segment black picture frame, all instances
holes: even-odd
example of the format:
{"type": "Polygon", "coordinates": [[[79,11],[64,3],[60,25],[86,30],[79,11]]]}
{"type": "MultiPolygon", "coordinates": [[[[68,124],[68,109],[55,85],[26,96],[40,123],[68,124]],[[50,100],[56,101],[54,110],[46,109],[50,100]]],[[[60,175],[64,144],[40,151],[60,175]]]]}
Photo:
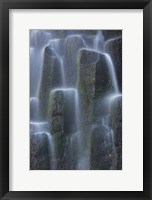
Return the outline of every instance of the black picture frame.
{"type": "Polygon", "coordinates": [[[152,123],[150,123],[152,118],[152,75],[152,61],[151,57],[152,51],[152,39],[150,38],[152,35],[152,4],[151,0],[72,0],[74,1],[66,0],[0,0],[0,62],[0,195],[1,199],[68,199],[66,198],[75,199],[95,199],[97,198],[110,200],[111,199],[133,199],[148,200],[152,199],[152,146],[152,132],[152,123]],[[53,192],[49,191],[45,192],[37,191],[39,192],[31,191],[9,191],[9,101],[12,101],[9,98],[9,9],[57,9],[62,9],[130,9],[143,9],[143,59],[144,57],[143,66],[143,77],[144,83],[143,100],[143,121],[144,125],[143,132],[143,145],[144,149],[143,156],[144,154],[143,163],[143,191],[137,192],[139,191],[118,191],[114,192],[112,191],[108,192],[100,191],[96,192],[92,191],[86,192],[88,191],[78,192],[68,191],[62,192],[64,191],[53,192]]]}

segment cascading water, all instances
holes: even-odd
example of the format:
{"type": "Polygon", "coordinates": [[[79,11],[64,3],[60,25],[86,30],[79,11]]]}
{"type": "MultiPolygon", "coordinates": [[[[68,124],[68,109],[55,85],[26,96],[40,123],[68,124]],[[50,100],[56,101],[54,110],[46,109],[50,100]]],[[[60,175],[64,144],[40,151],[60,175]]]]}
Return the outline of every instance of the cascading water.
{"type": "Polygon", "coordinates": [[[37,97],[33,97],[31,98],[30,99],[30,119],[33,121],[35,121],[39,120],[40,114],[39,99],[37,97]]]}
{"type": "Polygon", "coordinates": [[[61,76],[62,81],[61,79],[62,82],[62,86],[65,87],[65,78],[64,65],[64,61],[62,56],[60,57],[56,51],[57,50],[53,49],[57,58],[58,58],[60,64],[61,76]]]}
{"type": "Polygon", "coordinates": [[[42,71],[43,58],[45,46],[47,46],[48,43],[50,38],[50,34],[42,31],[32,30],[34,31],[31,31],[30,39],[30,43],[32,47],[30,47],[30,70],[31,68],[30,75],[30,96],[32,96],[30,99],[30,133],[40,137],[42,141],[42,136],[44,133],[47,137],[48,141],[48,147],[49,159],[50,169],[55,169],[55,147],[53,139],[51,133],[47,131],[49,131],[47,122],[43,122],[39,121],[40,119],[41,114],[40,109],[39,98],[37,97],[39,93],[40,83],[42,71]],[[43,35],[43,40],[42,42],[42,37],[41,32],[43,35]]]}
{"type": "Polygon", "coordinates": [[[104,35],[103,37],[102,31],[97,31],[97,33],[94,39],[94,49],[98,51],[101,51],[102,50],[104,46],[104,41],[105,43],[104,39],[104,35]]]}
{"type": "Polygon", "coordinates": [[[104,54],[106,58],[106,60],[109,68],[110,74],[111,72],[111,77],[114,89],[114,92],[118,94],[119,92],[117,80],[115,72],[115,69],[112,61],[110,56],[108,56],[110,55],[106,53],[104,54]]]}
{"type": "MultiPolygon", "coordinates": [[[[98,169],[117,169],[117,150],[115,144],[115,133],[111,124],[111,107],[114,101],[117,97],[121,97],[119,90],[115,68],[113,61],[105,46],[108,41],[112,41],[116,39],[105,40],[102,30],[88,36],[81,31],[74,33],[74,31],[67,31],[62,37],[62,32],[57,31],[57,35],[50,31],[36,30],[31,30],[30,39],[30,80],[31,84],[30,89],[30,130],[31,136],[34,135],[41,138],[40,148],[40,162],[43,168],[54,170],[59,169],[81,170],[98,169]],[[42,163],[47,159],[44,147],[41,146],[44,141],[44,134],[47,138],[48,144],[49,166],[44,167],[42,163]],[[98,78],[102,69],[109,82],[105,88],[104,94],[98,85],[102,86],[107,83],[98,78]],[[103,155],[104,166],[99,162],[98,166],[92,162],[94,151],[97,155],[97,158],[100,159],[98,154],[103,155]],[[99,141],[99,145],[102,149],[94,150],[94,146],[93,141],[99,141]],[[47,53],[50,54],[47,58],[44,56],[46,47],[50,49],[47,53]],[[59,64],[53,65],[56,58],[59,64]],[[99,108],[95,106],[95,102],[98,102],[99,108]],[[44,105],[47,109],[43,112],[44,105]],[[39,90],[44,88],[43,93],[39,90]],[[100,95],[95,94],[97,90],[100,95]],[[97,115],[94,114],[97,108],[97,115]],[[91,79],[88,78],[92,74],[91,79]],[[78,66],[80,63],[80,69],[78,66]],[[108,152],[107,154],[103,152],[108,152]]],[[[39,158],[35,158],[37,159],[39,163],[39,158]]]]}

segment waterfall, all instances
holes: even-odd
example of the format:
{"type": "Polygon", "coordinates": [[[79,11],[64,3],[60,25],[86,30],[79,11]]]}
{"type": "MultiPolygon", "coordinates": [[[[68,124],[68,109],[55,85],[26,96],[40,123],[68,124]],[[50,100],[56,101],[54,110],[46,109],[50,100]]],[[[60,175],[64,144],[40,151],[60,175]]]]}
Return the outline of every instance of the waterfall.
{"type": "Polygon", "coordinates": [[[47,46],[48,42],[49,42],[50,34],[46,33],[43,31],[35,30],[31,30],[30,35],[30,45],[31,43],[30,52],[30,92],[31,96],[35,96],[34,97],[38,96],[40,84],[42,71],[43,58],[45,46],[47,46]]]}
{"type": "MultiPolygon", "coordinates": [[[[101,106],[103,104],[104,107],[107,108],[108,112],[104,113],[101,118],[101,124],[104,131],[105,129],[106,137],[105,142],[107,146],[111,145],[113,150],[114,158],[113,164],[112,164],[111,168],[116,169],[117,165],[117,156],[115,144],[114,139],[114,134],[113,130],[110,126],[109,124],[110,116],[110,108],[112,103],[115,98],[121,96],[121,95],[119,92],[118,84],[116,75],[115,71],[115,67],[112,60],[110,56],[105,50],[105,46],[107,42],[110,42],[115,40],[115,38],[110,39],[105,42],[102,34],[103,33],[98,31],[94,41],[94,46],[95,50],[100,52],[101,54],[105,55],[106,60],[108,68],[108,69],[110,73],[111,78],[114,90],[114,94],[111,94],[110,97],[108,96],[109,100],[105,102],[101,102],[101,106]],[[103,41],[102,46],[102,48],[99,48],[99,42],[100,40],[103,41]]],[[[104,98],[107,99],[107,98],[108,97],[104,98]]],[[[118,39],[117,37],[116,39],[118,39]]],[[[110,155],[111,157],[111,154],[110,155]]]]}
{"type": "Polygon", "coordinates": [[[50,169],[53,170],[55,169],[56,165],[55,149],[53,138],[51,134],[47,132],[37,132],[33,134],[37,135],[35,136],[40,136],[40,138],[43,134],[47,136],[48,144],[48,149],[49,157],[49,161],[50,169]]]}
{"type": "Polygon", "coordinates": [[[98,51],[101,51],[103,49],[104,45],[104,37],[102,33],[102,31],[97,31],[97,33],[94,39],[94,49],[98,51]]]}
{"type": "Polygon", "coordinates": [[[55,151],[55,147],[54,140],[52,136],[48,131],[49,130],[48,127],[48,123],[46,122],[30,122],[30,130],[31,134],[33,134],[37,136],[41,137],[41,141],[42,139],[43,134],[47,136],[48,144],[49,160],[50,165],[50,169],[55,169],[56,162],[55,151]]]}
{"type": "Polygon", "coordinates": [[[116,76],[115,71],[115,70],[111,57],[110,58],[109,54],[105,53],[104,56],[105,54],[106,58],[108,64],[109,70],[111,74],[112,82],[114,86],[114,91],[117,93],[119,93],[118,85],[116,76]]]}
{"type": "Polygon", "coordinates": [[[112,94],[107,97],[106,96],[106,100],[108,108],[108,112],[106,116],[107,117],[105,121],[105,118],[103,118],[102,125],[107,128],[108,131],[107,132],[109,140],[110,141],[111,139],[111,142],[108,142],[112,144],[113,152],[114,156],[114,160],[113,167],[115,170],[117,163],[117,155],[115,143],[114,138],[114,133],[112,129],[109,125],[110,112],[111,106],[115,99],[120,98],[118,97],[122,97],[122,94],[118,93],[113,93],[115,94],[112,94]]]}
{"type": "Polygon", "coordinates": [[[92,166],[93,152],[93,139],[98,142],[99,146],[94,152],[98,151],[97,154],[100,163],[100,159],[107,164],[105,168],[101,164],[97,165],[100,169],[117,169],[118,155],[115,143],[115,132],[110,122],[111,118],[111,108],[114,101],[122,95],[118,87],[117,68],[110,54],[106,50],[105,46],[108,42],[112,42],[120,38],[115,36],[105,41],[105,34],[101,31],[77,31],[73,30],[69,31],[41,30],[31,30],[30,33],[30,127],[31,141],[33,136],[38,137],[40,142],[38,147],[42,148],[41,153],[47,154],[43,148],[44,137],[47,138],[48,152],[47,156],[40,155],[42,162],[49,157],[49,170],[63,169],[78,170],[87,170],[96,168],[92,166]],[[105,80],[100,81],[100,76],[105,80]],[[103,157],[99,157],[100,153],[103,157]],[[96,103],[99,104],[96,108],[96,103]],[[44,93],[42,91],[44,87],[44,93]]]}
{"type": "Polygon", "coordinates": [[[65,78],[64,65],[64,61],[62,56],[60,57],[55,50],[56,49],[53,49],[55,53],[55,54],[58,59],[60,63],[61,72],[62,86],[65,87],[66,81],[65,83],[65,78]]]}
{"type": "Polygon", "coordinates": [[[36,97],[31,97],[30,100],[30,118],[32,121],[36,121],[39,120],[40,114],[39,99],[36,97]]]}

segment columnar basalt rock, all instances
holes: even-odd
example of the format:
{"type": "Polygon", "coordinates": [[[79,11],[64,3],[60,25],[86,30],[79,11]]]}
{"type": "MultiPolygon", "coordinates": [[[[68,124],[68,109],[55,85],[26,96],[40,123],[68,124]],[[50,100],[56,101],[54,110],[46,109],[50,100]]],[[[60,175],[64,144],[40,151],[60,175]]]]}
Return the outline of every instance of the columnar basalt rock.
{"type": "Polygon", "coordinates": [[[121,93],[122,89],[122,38],[120,37],[115,37],[117,38],[112,38],[108,40],[107,41],[105,44],[105,51],[110,54],[111,57],[113,61],[115,68],[115,70],[117,78],[119,89],[121,93]]]}
{"type": "Polygon", "coordinates": [[[73,35],[75,36],[70,36],[65,39],[65,45],[64,43],[65,49],[65,66],[66,82],[66,87],[76,87],[77,85],[77,53],[79,49],[85,46],[85,44],[81,36],[77,35],[73,35]]]}
{"type": "MultiPolygon", "coordinates": [[[[81,49],[78,54],[77,60],[78,80],[78,87],[80,98],[81,105],[80,103],[81,112],[82,110],[84,111],[81,113],[81,126],[83,130],[85,140],[84,138],[85,143],[89,143],[91,135],[91,128],[93,116],[92,114],[93,112],[93,101],[95,93],[95,82],[96,68],[96,64],[99,58],[98,52],[97,54],[96,52],[89,50],[85,49],[81,49]],[[89,141],[86,140],[88,139],[89,141]]],[[[85,144],[85,146],[88,145],[90,144],[85,144]]]]}
{"type": "Polygon", "coordinates": [[[62,83],[61,78],[61,68],[60,63],[53,49],[49,46],[45,48],[44,55],[43,64],[41,81],[39,95],[41,112],[42,116],[42,119],[45,120],[47,116],[47,110],[48,102],[50,91],[54,88],[61,86],[62,83]]]}
{"type": "Polygon", "coordinates": [[[75,90],[73,89],[69,89],[65,90],[61,88],[62,89],[56,89],[50,93],[48,108],[47,120],[48,120],[50,128],[50,132],[51,132],[55,139],[56,145],[56,151],[58,159],[58,168],[61,169],[69,169],[70,165],[69,161],[69,157],[70,151],[69,153],[70,143],[70,135],[76,131],[75,116],[76,118],[75,111],[76,113],[75,106],[75,90]]]}
{"type": "Polygon", "coordinates": [[[101,148],[100,143],[107,143],[106,138],[103,137],[105,132],[106,132],[105,128],[101,126],[101,120],[103,116],[107,113],[108,108],[104,104],[104,96],[105,96],[114,90],[113,86],[109,67],[107,62],[106,55],[99,52],[86,49],[80,49],[78,56],[78,84],[80,96],[81,105],[81,109],[84,112],[81,114],[82,120],[82,126],[84,134],[84,141],[86,141],[85,148],[87,145],[90,150],[91,148],[91,161],[95,155],[100,155],[106,159],[96,159],[96,164],[92,163],[93,170],[95,165],[97,169],[102,169],[111,168],[112,159],[111,154],[112,156],[112,146],[105,149],[105,147],[101,148]],[[91,130],[94,123],[98,128],[93,131],[91,130]],[[103,152],[103,148],[107,152],[105,153],[103,152]],[[93,142],[96,141],[96,145],[95,142],[93,142]]]}
{"type": "MultiPolygon", "coordinates": [[[[101,118],[103,109],[101,106],[102,103],[101,98],[107,93],[113,89],[109,71],[107,64],[105,55],[100,53],[100,52],[95,51],[86,49],[81,49],[78,54],[77,63],[78,61],[78,87],[80,96],[81,106],[81,110],[84,110],[81,114],[81,124],[83,131],[83,137],[84,137],[83,141],[85,141],[84,148],[85,149],[86,148],[91,149],[92,147],[91,157],[94,156],[95,151],[97,155],[100,154],[102,155],[99,147],[98,144],[94,144],[95,139],[98,134],[98,141],[100,140],[101,132],[102,131],[97,130],[96,137],[92,132],[92,127],[93,123],[98,123],[98,118],[101,118]],[[97,146],[97,152],[92,148],[96,148],[97,146]]],[[[102,139],[104,142],[103,138],[102,139]]],[[[101,159],[96,159],[99,160],[101,159]]]]}
{"type": "Polygon", "coordinates": [[[123,97],[119,96],[115,98],[112,103],[110,113],[110,123],[114,133],[114,141],[116,149],[117,157],[117,169],[120,170],[122,169],[122,98],[123,97]]]}
{"type": "Polygon", "coordinates": [[[92,30],[44,30],[42,31],[36,30],[31,34],[30,61],[30,68],[31,72],[30,79],[32,83],[30,87],[30,156],[30,168],[33,170],[42,169],[73,170],[86,170],[90,169],[95,170],[109,170],[122,169],[122,102],[120,93],[122,89],[122,46],[121,31],[117,30],[100,31],[92,30]]]}
{"type": "Polygon", "coordinates": [[[31,134],[30,139],[30,169],[33,170],[49,170],[50,168],[49,154],[48,139],[46,134],[44,133],[42,134],[31,134]]]}

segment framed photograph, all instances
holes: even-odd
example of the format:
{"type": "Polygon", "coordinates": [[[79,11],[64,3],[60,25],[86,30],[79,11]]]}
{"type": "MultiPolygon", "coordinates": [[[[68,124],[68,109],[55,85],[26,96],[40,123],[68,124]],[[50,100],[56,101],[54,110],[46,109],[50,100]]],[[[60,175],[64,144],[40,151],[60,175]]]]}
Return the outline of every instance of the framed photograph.
{"type": "Polygon", "coordinates": [[[48,199],[61,198],[94,199],[98,198],[105,199],[151,199],[151,180],[151,156],[151,102],[150,98],[151,90],[151,45],[152,2],[148,0],[127,1],[109,0],[68,1],[36,0],[2,0],[0,5],[1,11],[0,26],[0,39],[2,46],[0,54],[1,95],[0,146],[1,159],[0,166],[0,195],[1,199],[48,199]]]}

